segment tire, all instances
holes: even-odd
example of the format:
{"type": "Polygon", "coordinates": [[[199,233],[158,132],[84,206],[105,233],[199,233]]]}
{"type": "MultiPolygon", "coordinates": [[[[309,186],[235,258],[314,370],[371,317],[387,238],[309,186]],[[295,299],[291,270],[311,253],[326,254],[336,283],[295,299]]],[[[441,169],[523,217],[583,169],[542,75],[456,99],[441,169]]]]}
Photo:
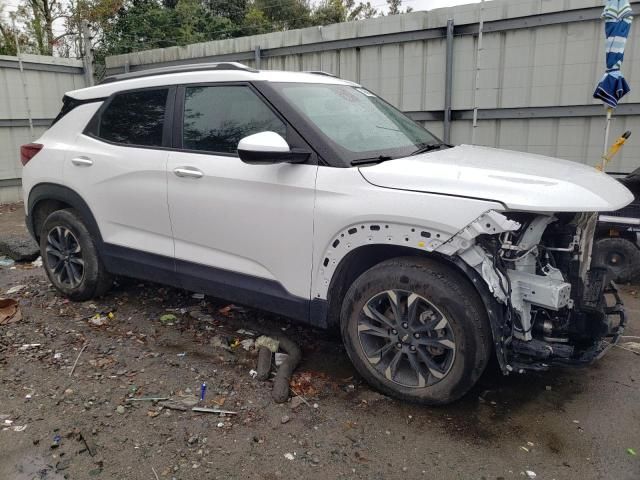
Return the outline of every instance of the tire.
{"type": "Polygon", "coordinates": [[[620,282],[628,282],[637,277],[640,272],[640,250],[632,241],[622,238],[606,238],[595,241],[592,262],[594,266],[606,267],[609,271],[610,279],[620,282]]]}
{"type": "Polygon", "coordinates": [[[95,241],[92,237],[78,213],[72,209],[65,209],[53,212],[45,220],[42,227],[40,237],[40,249],[44,267],[48,277],[55,288],[68,298],[75,301],[83,301],[102,296],[109,290],[113,282],[113,278],[106,270],[99,256],[95,241]]]}
{"type": "Polygon", "coordinates": [[[453,268],[429,259],[399,258],[380,263],[364,273],[351,285],[344,299],[341,312],[341,333],[348,355],[358,371],[370,385],[385,394],[401,400],[427,405],[444,405],[459,399],[473,387],[487,366],[492,350],[492,336],[487,314],[480,297],[466,277],[453,268]],[[394,299],[401,317],[407,319],[411,305],[413,322],[394,322],[394,299]]]}

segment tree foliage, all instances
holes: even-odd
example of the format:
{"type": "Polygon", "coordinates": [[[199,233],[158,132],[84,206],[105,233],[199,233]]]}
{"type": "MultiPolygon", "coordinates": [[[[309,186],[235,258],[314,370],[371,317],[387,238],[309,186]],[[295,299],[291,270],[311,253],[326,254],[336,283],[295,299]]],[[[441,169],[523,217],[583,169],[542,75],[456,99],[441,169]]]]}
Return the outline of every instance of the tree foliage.
{"type": "MultiPolygon", "coordinates": [[[[313,6],[308,0],[24,0],[15,16],[19,26],[18,36],[21,50],[46,55],[54,53],[63,56],[81,56],[85,47],[82,43],[82,22],[88,20],[92,34],[91,42],[97,61],[108,55],[127,53],[146,49],[170,47],[221,39],[371,18],[381,14],[369,1],[345,0],[322,0],[313,6]]],[[[5,16],[0,15],[0,53],[15,54],[15,33],[10,24],[2,20],[5,16]]],[[[388,0],[388,14],[402,13],[401,0],[388,0]]]]}

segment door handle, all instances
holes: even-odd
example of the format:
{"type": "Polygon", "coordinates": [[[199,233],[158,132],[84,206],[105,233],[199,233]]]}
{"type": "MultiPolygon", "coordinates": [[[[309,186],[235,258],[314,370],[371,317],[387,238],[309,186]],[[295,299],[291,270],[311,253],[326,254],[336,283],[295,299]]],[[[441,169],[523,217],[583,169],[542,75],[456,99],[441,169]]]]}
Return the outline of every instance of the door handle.
{"type": "Polygon", "coordinates": [[[173,170],[174,174],[179,177],[186,178],[200,178],[204,176],[203,172],[193,167],[178,167],[173,170]]]}
{"type": "Polygon", "coordinates": [[[87,167],[93,165],[93,161],[90,159],[86,157],[76,157],[71,160],[71,161],[73,165],[78,166],[87,167]]]}

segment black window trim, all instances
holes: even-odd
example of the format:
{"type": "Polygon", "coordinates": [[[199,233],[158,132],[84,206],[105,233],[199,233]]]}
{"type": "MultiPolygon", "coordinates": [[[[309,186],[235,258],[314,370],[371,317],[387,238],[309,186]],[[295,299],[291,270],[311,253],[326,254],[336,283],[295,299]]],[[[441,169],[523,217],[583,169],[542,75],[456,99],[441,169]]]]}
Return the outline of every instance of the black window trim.
{"type": "Polygon", "coordinates": [[[112,145],[117,146],[155,150],[172,150],[172,138],[171,133],[173,129],[173,124],[177,87],[173,85],[145,87],[140,88],[121,90],[115,92],[105,99],[103,103],[87,124],[82,133],[87,136],[101,142],[112,145]],[[100,123],[104,112],[109,106],[116,96],[131,93],[143,91],[153,91],[156,90],[167,90],[167,97],[165,106],[163,130],[162,135],[162,145],[158,146],[141,145],[135,144],[111,141],[99,136],[100,123]]]}
{"type": "MultiPolygon", "coordinates": [[[[252,82],[248,81],[227,81],[225,82],[204,82],[181,84],[177,86],[175,106],[174,110],[173,149],[181,152],[199,154],[239,158],[237,153],[222,152],[206,150],[199,150],[183,148],[183,119],[186,94],[186,88],[195,87],[210,87],[239,86],[248,87],[285,126],[287,131],[286,140],[289,144],[304,144],[307,149],[314,151],[311,147],[297,131],[293,126],[272,104],[252,82]]],[[[306,163],[316,163],[315,151],[311,159],[306,163]]]]}

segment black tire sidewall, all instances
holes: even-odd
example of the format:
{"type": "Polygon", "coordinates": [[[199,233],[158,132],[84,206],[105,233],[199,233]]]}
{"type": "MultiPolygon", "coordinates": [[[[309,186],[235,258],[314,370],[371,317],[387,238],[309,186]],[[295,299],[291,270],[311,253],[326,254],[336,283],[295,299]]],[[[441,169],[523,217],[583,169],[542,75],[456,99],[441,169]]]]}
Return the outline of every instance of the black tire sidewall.
{"type": "Polygon", "coordinates": [[[623,282],[630,281],[640,273],[640,249],[631,241],[625,238],[604,238],[595,242],[592,263],[594,265],[607,268],[609,277],[613,280],[623,282]],[[611,252],[619,252],[623,254],[625,262],[615,267],[608,266],[607,258],[611,252]]]}
{"type": "Polygon", "coordinates": [[[79,301],[91,299],[95,296],[99,288],[104,282],[104,268],[99,258],[95,243],[91,235],[79,216],[73,210],[67,209],[53,212],[46,219],[43,224],[40,236],[40,247],[43,265],[49,279],[56,289],[70,299],[79,301]],[[82,257],[84,264],[84,273],[83,278],[79,286],[73,288],[60,284],[51,271],[46,253],[47,239],[48,233],[57,226],[61,226],[70,230],[76,238],[80,244],[82,257]]]}
{"type": "Polygon", "coordinates": [[[465,278],[452,268],[438,263],[413,259],[400,259],[382,263],[366,272],[354,282],[345,297],[341,314],[341,328],[343,340],[348,354],[358,371],[372,386],[393,397],[406,401],[432,405],[447,404],[460,398],[475,384],[487,365],[492,346],[490,329],[485,309],[477,293],[465,278]],[[411,291],[427,299],[446,316],[455,336],[456,350],[453,366],[445,377],[433,385],[421,388],[406,387],[388,380],[377,371],[364,356],[357,332],[357,319],[366,301],[381,292],[393,289],[411,291]]]}

